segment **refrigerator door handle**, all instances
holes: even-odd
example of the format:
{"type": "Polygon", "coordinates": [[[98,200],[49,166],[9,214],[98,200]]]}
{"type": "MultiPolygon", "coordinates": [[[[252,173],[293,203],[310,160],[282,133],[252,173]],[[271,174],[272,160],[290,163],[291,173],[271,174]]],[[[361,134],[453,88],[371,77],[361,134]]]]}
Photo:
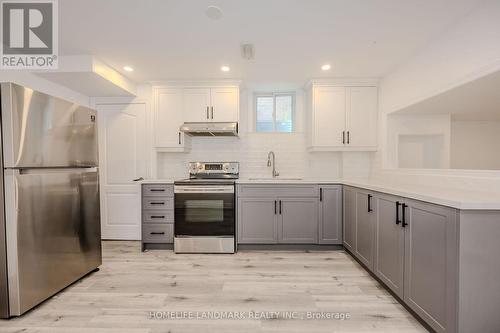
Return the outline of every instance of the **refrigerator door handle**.
{"type": "Polygon", "coordinates": [[[65,173],[84,172],[96,172],[98,171],[98,167],[65,167],[63,168],[13,168],[13,170],[17,170],[20,175],[39,174],[65,173]]]}

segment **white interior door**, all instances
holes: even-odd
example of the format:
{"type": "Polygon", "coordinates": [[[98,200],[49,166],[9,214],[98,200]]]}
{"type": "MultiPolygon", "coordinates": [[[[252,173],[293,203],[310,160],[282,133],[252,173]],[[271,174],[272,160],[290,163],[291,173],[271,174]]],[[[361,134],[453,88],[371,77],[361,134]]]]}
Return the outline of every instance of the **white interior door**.
{"type": "Polygon", "coordinates": [[[103,239],[118,239],[141,240],[141,186],[133,180],[141,177],[146,177],[147,173],[146,158],[146,104],[104,104],[97,106],[98,111],[99,145],[101,205],[101,230],[103,239]]]}
{"type": "Polygon", "coordinates": [[[239,90],[236,88],[211,88],[211,104],[213,108],[210,111],[210,117],[213,121],[218,122],[238,122],[239,98],[239,90]]]}
{"type": "Polygon", "coordinates": [[[349,146],[358,147],[375,147],[377,144],[377,87],[350,87],[347,92],[347,129],[349,132],[349,146]]]}
{"type": "Polygon", "coordinates": [[[314,128],[313,133],[313,146],[324,146],[337,147],[344,146],[343,141],[343,133],[345,130],[346,121],[345,117],[346,103],[346,89],[342,87],[315,87],[313,94],[314,111],[313,112],[313,124],[314,128]]]}
{"type": "Polygon", "coordinates": [[[211,117],[210,112],[210,88],[185,88],[183,91],[183,101],[184,103],[183,118],[185,122],[206,122],[210,121],[211,117]]]}

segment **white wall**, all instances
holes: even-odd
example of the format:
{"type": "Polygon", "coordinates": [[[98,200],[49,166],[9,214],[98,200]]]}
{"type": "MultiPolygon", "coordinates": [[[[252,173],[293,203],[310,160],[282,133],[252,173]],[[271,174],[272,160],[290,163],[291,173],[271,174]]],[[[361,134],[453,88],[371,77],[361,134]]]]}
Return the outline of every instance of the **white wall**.
{"type": "Polygon", "coordinates": [[[383,78],[381,88],[381,108],[386,113],[396,111],[410,105],[485,75],[496,71],[500,66],[500,1],[490,0],[452,27],[441,36],[437,36],[434,41],[408,61],[383,78]]]}
{"type": "Polygon", "coordinates": [[[412,168],[449,168],[450,142],[450,115],[420,115],[392,114],[387,117],[387,148],[388,164],[393,168],[401,167],[412,168]]]}
{"type": "Polygon", "coordinates": [[[499,147],[500,141],[500,121],[451,121],[451,167],[455,169],[473,169],[496,170],[500,170],[500,151],[499,147]]]}
{"type": "Polygon", "coordinates": [[[466,190],[491,191],[500,192],[500,172],[448,171],[425,171],[417,172],[406,170],[398,170],[390,169],[388,144],[389,138],[387,115],[404,107],[425,99],[477,78],[496,71],[500,69],[500,1],[487,1],[483,5],[445,32],[417,54],[381,80],[379,102],[379,132],[380,152],[376,154],[374,162],[375,167],[374,174],[379,179],[390,182],[402,182],[414,184],[427,184],[431,186],[443,186],[466,190]]]}

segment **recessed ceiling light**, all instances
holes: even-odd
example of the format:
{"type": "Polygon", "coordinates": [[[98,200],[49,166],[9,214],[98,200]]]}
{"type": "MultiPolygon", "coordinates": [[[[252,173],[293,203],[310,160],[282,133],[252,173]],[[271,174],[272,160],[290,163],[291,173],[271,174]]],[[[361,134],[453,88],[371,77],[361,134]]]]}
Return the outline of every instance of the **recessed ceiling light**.
{"type": "Polygon", "coordinates": [[[213,20],[219,20],[222,16],[222,12],[220,8],[216,6],[210,6],[206,9],[205,13],[207,17],[213,20]]]}
{"type": "Polygon", "coordinates": [[[128,66],[124,66],[123,69],[128,72],[132,72],[134,69],[132,67],[128,66]]]}
{"type": "Polygon", "coordinates": [[[330,70],[331,69],[331,65],[329,64],[325,64],[321,66],[321,69],[324,71],[330,70]]]}
{"type": "Polygon", "coordinates": [[[221,66],[220,70],[224,72],[228,72],[230,71],[230,67],[228,66],[224,66],[226,65],[222,66],[221,66]]]}

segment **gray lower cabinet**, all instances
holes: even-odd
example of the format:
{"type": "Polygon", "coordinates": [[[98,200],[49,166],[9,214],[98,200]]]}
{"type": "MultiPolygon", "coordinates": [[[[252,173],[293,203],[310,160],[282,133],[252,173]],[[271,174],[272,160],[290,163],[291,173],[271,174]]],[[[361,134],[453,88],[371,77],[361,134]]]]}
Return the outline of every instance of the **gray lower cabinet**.
{"type": "Polygon", "coordinates": [[[344,247],[352,253],[354,253],[356,243],[356,189],[351,187],[344,186],[343,189],[343,243],[344,247]]]}
{"type": "Polygon", "coordinates": [[[238,198],[238,222],[237,227],[238,243],[243,244],[272,244],[278,242],[277,207],[277,201],[273,198],[238,198]]]}
{"type": "Polygon", "coordinates": [[[373,193],[354,187],[344,186],[343,192],[344,204],[344,214],[343,225],[344,229],[343,242],[345,248],[367,267],[372,270],[374,258],[374,227],[375,215],[373,207],[373,193]]]}
{"type": "Polygon", "coordinates": [[[455,209],[445,207],[412,200],[405,200],[402,210],[402,219],[405,224],[405,239],[404,302],[427,322],[436,332],[456,332],[457,293],[458,271],[457,261],[458,255],[457,214],[455,209]]]}
{"type": "MultiPolygon", "coordinates": [[[[329,236],[333,239],[338,239],[337,226],[321,229],[319,225],[320,206],[318,185],[253,185],[238,185],[238,205],[237,232],[239,244],[318,244],[320,240],[320,229],[325,231],[325,239],[330,242],[329,236]]],[[[335,209],[340,207],[340,201],[335,204],[330,203],[330,208],[335,209]]],[[[339,200],[342,196],[329,194],[329,199],[335,198],[339,200]]],[[[327,218],[332,215],[322,214],[327,218]]],[[[338,219],[331,223],[339,223],[338,219]]],[[[339,186],[336,191],[341,191],[339,186]]]]}
{"type": "Polygon", "coordinates": [[[456,219],[457,211],[454,209],[432,204],[379,193],[375,193],[373,198],[376,215],[375,222],[375,248],[374,265],[372,271],[378,278],[437,332],[456,332],[456,317],[458,269],[457,264],[458,246],[457,223],[456,219]]]}
{"type": "Polygon", "coordinates": [[[342,245],[342,185],[321,185],[320,188],[319,219],[319,244],[329,244],[342,245]]]}
{"type": "Polygon", "coordinates": [[[457,213],[455,209],[395,196],[344,186],[344,245],[348,250],[437,332],[453,332],[457,330],[458,246],[457,213]]]}
{"type": "Polygon", "coordinates": [[[173,224],[144,224],[142,228],[142,241],[144,244],[163,243],[173,243],[173,224]]]}
{"type": "Polygon", "coordinates": [[[400,207],[399,203],[401,199],[399,197],[377,193],[374,197],[374,208],[376,212],[375,231],[375,259],[373,272],[379,278],[396,294],[403,299],[404,285],[404,261],[405,229],[401,227],[400,207]]]}
{"type": "Polygon", "coordinates": [[[238,243],[243,244],[315,244],[318,240],[318,202],[317,198],[275,198],[238,198],[238,243]]]}
{"type": "Polygon", "coordinates": [[[355,227],[355,248],[354,253],[362,263],[372,270],[373,270],[374,251],[374,228],[375,214],[372,205],[373,193],[357,189],[355,193],[355,204],[356,208],[355,227]]]}
{"type": "Polygon", "coordinates": [[[278,224],[278,243],[295,244],[316,244],[318,241],[318,198],[280,198],[278,203],[279,207],[278,224]]]}
{"type": "Polygon", "coordinates": [[[500,318],[496,314],[500,305],[500,288],[495,288],[500,270],[498,258],[500,254],[500,246],[498,240],[500,236],[500,210],[461,210],[434,204],[348,186],[343,187],[344,226],[344,247],[374,274],[412,310],[435,331],[441,333],[500,332],[500,318]],[[373,266],[369,265],[370,250],[369,239],[373,239],[373,266]],[[373,238],[370,237],[370,213],[373,221],[373,238]],[[368,195],[373,195],[370,202],[368,195]]]}
{"type": "Polygon", "coordinates": [[[170,246],[173,244],[174,232],[174,196],[172,184],[142,184],[142,248],[143,252],[147,248],[148,244],[164,244],[170,246]]]}

